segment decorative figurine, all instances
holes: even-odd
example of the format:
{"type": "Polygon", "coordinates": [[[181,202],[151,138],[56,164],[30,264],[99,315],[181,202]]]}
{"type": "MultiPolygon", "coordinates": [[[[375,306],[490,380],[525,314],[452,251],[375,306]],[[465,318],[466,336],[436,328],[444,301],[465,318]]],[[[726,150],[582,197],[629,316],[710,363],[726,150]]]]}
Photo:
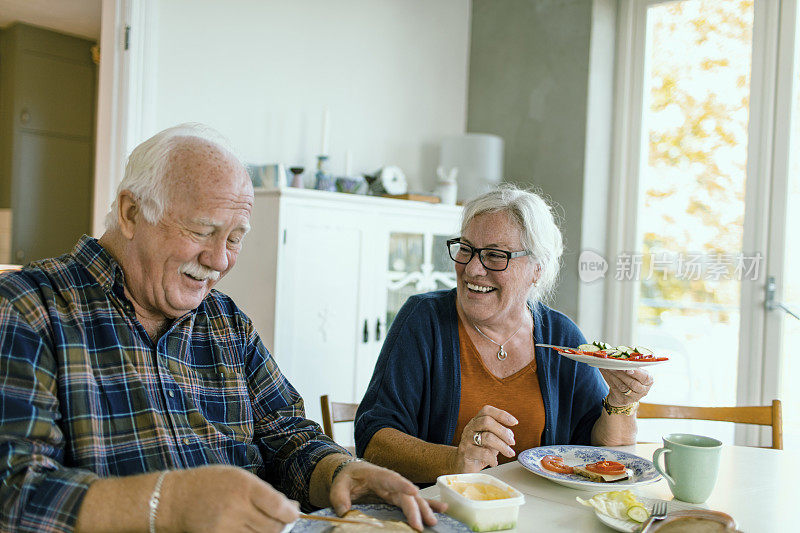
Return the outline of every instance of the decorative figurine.
{"type": "Polygon", "coordinates": [[[435,193],[440,197],[441,203],[449,205],[455,205],[457,200],[457,188],[456,177],[458,173],[458,168],[455,167],[446,172],[443,166],[439,166],[436,171],[438,178],[438,183],[435,193]]]}

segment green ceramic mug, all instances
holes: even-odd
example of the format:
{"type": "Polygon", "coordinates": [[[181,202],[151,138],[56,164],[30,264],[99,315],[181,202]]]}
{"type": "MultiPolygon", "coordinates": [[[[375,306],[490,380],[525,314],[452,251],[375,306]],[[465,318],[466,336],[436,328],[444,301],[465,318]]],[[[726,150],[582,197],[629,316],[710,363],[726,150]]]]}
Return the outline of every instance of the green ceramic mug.
{"type": "Polygon", "coordinates": [[[706,501],[713,490],[716,483],[720,461],[721,441],[708,437],[682,433],[674,433],[663,437],[664,447],[656,449],[653,455],[653,463],[656,469],[667,481],[671,491],[677,499],[692,503],[701,503],[706,501]],[[665,470],[660,467],[659,458],[664,455],[665,470]]]}

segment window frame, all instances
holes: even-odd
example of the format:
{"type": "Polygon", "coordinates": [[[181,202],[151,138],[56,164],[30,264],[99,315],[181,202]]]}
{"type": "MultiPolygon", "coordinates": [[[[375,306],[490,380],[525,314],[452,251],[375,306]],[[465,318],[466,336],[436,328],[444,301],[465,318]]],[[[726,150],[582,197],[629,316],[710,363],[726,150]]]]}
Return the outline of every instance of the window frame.
{"type": "MultiPolygon", "coordinates": [[[[739,405],[767,403],[777,396],[779,384],[780,350],[774,347],[775,323],[783,319],[775,313],[767,313],[763,304],[767,272],[781,279],[785,207],[770,208],[770,200],[780,199],[788,180],[788,150],[790,118],[784,109],[791,109],[792,79],[791,73],[794,61],[797,0],[755,0],[748,136],[747,172],[743,250],[749,253],[760,252],[763,257],[757,279],[741,281],[737,399],[739,405]]],[[[621,254],[640,251],[637,221],[641,214],[639,183],[645,161],[642,156],[646,141],[642,125],[646,63],[647,10],[652,6],[675,0],[622,0],[618,4],[614,118],[609,205],[609,226],[607,256],[612,270],[613,259],[621,254]]],[[[630,339],[634,330],[639,283],[615,280],[611,271],[606,286],[606,308],[619,310],[608,315],[604,329],[605,339],[630,339]]],[[[736,444],[768,444],[768,430],[742,426],[736,428],[736,444]]]]}

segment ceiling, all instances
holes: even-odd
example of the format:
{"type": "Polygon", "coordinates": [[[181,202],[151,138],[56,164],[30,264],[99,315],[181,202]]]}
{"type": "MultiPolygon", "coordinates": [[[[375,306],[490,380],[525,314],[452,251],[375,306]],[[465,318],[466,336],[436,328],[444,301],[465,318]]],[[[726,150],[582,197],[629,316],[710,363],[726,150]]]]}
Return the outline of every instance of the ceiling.
{"type": "Polygon", "coordinates": [[[18,21],[97,41],[100,37],[101,15],[101,0],[0,0],[0,29],[14,22],[18,21]]]}

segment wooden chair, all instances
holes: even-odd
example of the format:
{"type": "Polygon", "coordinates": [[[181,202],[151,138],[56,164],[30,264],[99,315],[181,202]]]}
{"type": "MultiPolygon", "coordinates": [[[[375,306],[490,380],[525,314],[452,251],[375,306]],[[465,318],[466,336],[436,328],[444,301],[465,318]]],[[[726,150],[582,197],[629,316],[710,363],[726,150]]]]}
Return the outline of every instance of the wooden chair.
{"type": "MultiPolygon", "coordinates": [[[[330,401],[328,395],[321,395],[320,400],[322,413],[323,433],[335,441],[333,424],[341,422],[350,422],[354,421],[356,412],[359,405],[358,403],[337,402],[330,401]]],[[[355,456],[355,451],[354,447],[348,446],[344,447],[355,456]]]]}
{"type": "Polygon", "coordinates": [[[773,400],[772,405],[762,406],[716,407],[702,407],[652,404],[648,403],[640,403],[637,412],[637,418],[642,419],[655,418],[678,419],[691,419],[740,423],[772,426],[772,449],[783,450],[782,429],[782,409],[780,400],[773,400]]]}

